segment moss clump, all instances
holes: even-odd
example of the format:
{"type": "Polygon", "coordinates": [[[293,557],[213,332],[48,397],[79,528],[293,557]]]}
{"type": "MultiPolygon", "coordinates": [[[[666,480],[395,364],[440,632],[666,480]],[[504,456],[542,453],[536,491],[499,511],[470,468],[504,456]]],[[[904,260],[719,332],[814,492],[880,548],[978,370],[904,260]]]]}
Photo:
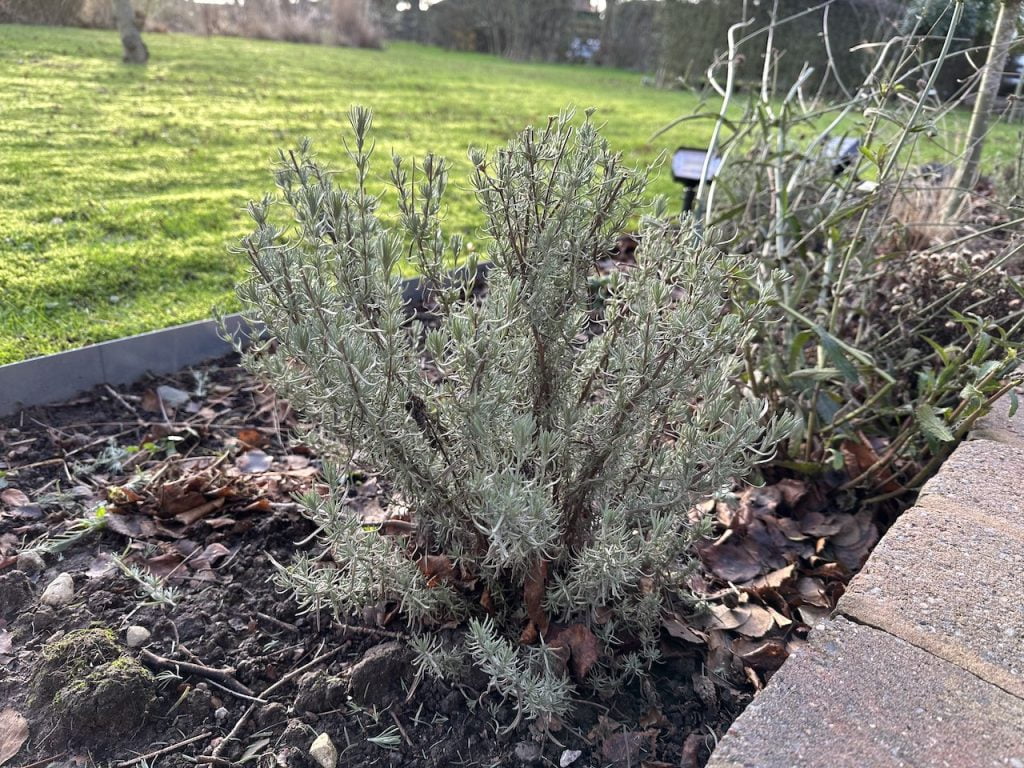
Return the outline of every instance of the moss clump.
{"type": "Polygon", "coordinates": [[[53,721],[54,740],[71,739],[99,746],[116,740],[138,729],[143,723],[154,696],[154,680],[152,675],[133,658],[124,654],[112,631],[104,629],[88,629],[75,631],[45,647],[32,679],[31,703],[53,721]]]}

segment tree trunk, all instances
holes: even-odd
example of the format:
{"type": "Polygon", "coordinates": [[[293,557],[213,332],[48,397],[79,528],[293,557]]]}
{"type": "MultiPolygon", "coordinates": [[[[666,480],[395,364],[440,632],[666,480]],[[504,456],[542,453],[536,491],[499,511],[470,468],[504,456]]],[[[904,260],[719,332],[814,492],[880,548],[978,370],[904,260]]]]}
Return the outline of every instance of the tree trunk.
{"type": "Polygon", "coordinates": [[[149,57],[148,50],[142,39],[140,32],[136,25],[134,11],[131,4],[131,0],[113,0],[114,11],[124,50],[124,62],[129,63],[143,64],[147,62],[149,57]]]}
{"type": "Polygon", "coordinates": [[[615,42],[615,19],[618,0],[607,0],[603,18],[600,45],[597,58],[597,63],[603,66],[617,66],[614,48],[615,42]]]}
{"type": "Polygon", "coordinates": [[[968,132],[965,154],[953,178],[945,210],[946,218],[952,218],[956,216],[966,198],[973,190],[977,183],[980,171],[980,162],[990,115],[996,103],[999,87],[1005,67],[1009,49],[1015,37],[1016,21],[1020,13],[1022,0],[1001,0],[999,11],[978,93],[976,97],[968,132]]]}

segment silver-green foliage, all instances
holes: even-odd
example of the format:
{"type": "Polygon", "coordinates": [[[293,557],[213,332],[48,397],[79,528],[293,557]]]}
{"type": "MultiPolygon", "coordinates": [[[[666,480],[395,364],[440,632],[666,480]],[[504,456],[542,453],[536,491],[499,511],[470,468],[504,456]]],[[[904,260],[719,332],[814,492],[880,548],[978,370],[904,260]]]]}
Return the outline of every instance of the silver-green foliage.
{"type": "MultiPolygon", "coordinates": [[[[238,291],[250,315],[264,323],[277,348],[247,357],[313,425],[324,446],[345,446],[387,479],[391,497],[413,510],[415,533],[394,537],[364,524],[345,506],[345,471],[329,467],[324,475],[329,492],[303,498],[331,565],[300,555],[283,579],[311,609],[328,605],[343,615],[382,603],[399,606],[408,621],[426,631],[442,620],[471,620],[467,649],[499,690],[516,698],[529,716],[565,711],[573,690],[542,646],[524,649],[516,641],[539,606],[554,622],[585,624],[600,639],[604,656],[592,675],[609,684],[656,659],[661,602],[680,588],[693,541],[708,529],[686,517],[694,502],[746,474],[777,440],[782,427],[765,423],[763,405],[733,387],[740,349],[765,314],[766,302],[733,258],[706,244],[691,229],[641,205],[647,174],[623,167],[591,122],[562,115],[542,130],[528,129],[491,157],[473,150],[473,183],[487,221],[488,294],[484,301],[465,300],[476,271],[475,255],[457,237],[445,238],[439,223],[448,165],[432,154],[413,166],[395,156],[390,173],[398,204],[397,226],[378,218],[379,197],[370,192],[370,112],[356,107],[351,115],[355,138],[348,151],[357,172],[354,190],[340,189],[306,146],[282,156],[276,181],[295,224],[285,229],[273,223],[271,198],[249,207],[257,229],[242,242],[253,269],[238,291]],[[635,268],[608,278],[594,335],[593,265],[616,235],[639,216],[641,245],[635,268]],[[410,263],[432,289],[434,322],[407,322],[400,266],[410,263]],[[459,577],[430,579],[425,554],[455,566],[459,577]],[[530,607],[523,590],[530,580],[543,582],[543,605],[530,607]],[[639,639],[640,654],[616,656],[618,645],[639,639]],[[453,279],[447,270],[457,261],[469,266],[453,279]],[[432,382],[423,374],[426,359],[437,373],[432,382]]],[[[422,662],[425,671],[451,666],[422,662]]],[[[427,639],[423,652],[441,649],[427,639]]]]}

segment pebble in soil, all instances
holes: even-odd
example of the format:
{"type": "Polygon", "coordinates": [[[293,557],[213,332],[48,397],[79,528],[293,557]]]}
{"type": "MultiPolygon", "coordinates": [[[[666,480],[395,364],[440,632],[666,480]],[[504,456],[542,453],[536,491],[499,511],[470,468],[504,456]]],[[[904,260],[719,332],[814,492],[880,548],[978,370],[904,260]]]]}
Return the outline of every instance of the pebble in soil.
{"type": "Polygon", "coordinates": [[[142,727],[154,698],[154,677],[133,658],[125,654],[111,630],[93,628],[74,631],[46,645],[36,666],[31,682],[30,704],[50,721],[52,743],[73,742],[89,746],[102,746],[112,744],[142,727]]]}

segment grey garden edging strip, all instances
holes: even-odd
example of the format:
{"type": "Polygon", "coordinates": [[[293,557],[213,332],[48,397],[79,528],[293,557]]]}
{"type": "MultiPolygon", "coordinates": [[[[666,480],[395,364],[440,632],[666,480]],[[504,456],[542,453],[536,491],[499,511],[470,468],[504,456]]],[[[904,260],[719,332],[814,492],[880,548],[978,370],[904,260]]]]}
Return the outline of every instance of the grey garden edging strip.
{"type": "MultiPolygon", "coordinates": [[[[157,374],[171,373],[232,352],[231,344],[221,337],[219,324],[211,319],[95,344],[64,352],[0,366],[0,417],[8,416],[23,408],[61,402],[102,384],[121,385],[135,381],[148,373],[157,374]]],[[[239,315],[225,317],[225,327],[233,334],[248,327],[239,315]]]]}
{"type": "Polygon", "coordinates": [[[904,514],[887,533],[840,600],[833,618],[813,628],[808,646],[791,656],[720,742],[708,764],[709,768],[830,768],[923,765],[1024,767],[1024,612],[1020,607],[1020,588],[1024,571],[1024,509],[1019,488],[1024,477],[1024,412],[1010,419],[1005,400],[954,452],[923,490],[916,506],[904,514]]]}
{"type": "MultiPolygon", "coordinates": [[[[205,320],[91,345],[64,352],[0,366],[0,419],[25,408],[62,402],[100,385],[121,385],[133,382],[148,374],[172,373],[231,353],[233,344],[221,337],[221,328],[215,320],[205,320]]],[[[412,314],[417,314],[426,302],[426,291],[419,277],[402,280],[403,297],[412,314]]],[[[252,329],[239,314],[225,317],[225,328],[233,337],[252,329]]],[[[478,267],[477,289],[485,282],[490,264],[481,262],[478,267]]]]}

